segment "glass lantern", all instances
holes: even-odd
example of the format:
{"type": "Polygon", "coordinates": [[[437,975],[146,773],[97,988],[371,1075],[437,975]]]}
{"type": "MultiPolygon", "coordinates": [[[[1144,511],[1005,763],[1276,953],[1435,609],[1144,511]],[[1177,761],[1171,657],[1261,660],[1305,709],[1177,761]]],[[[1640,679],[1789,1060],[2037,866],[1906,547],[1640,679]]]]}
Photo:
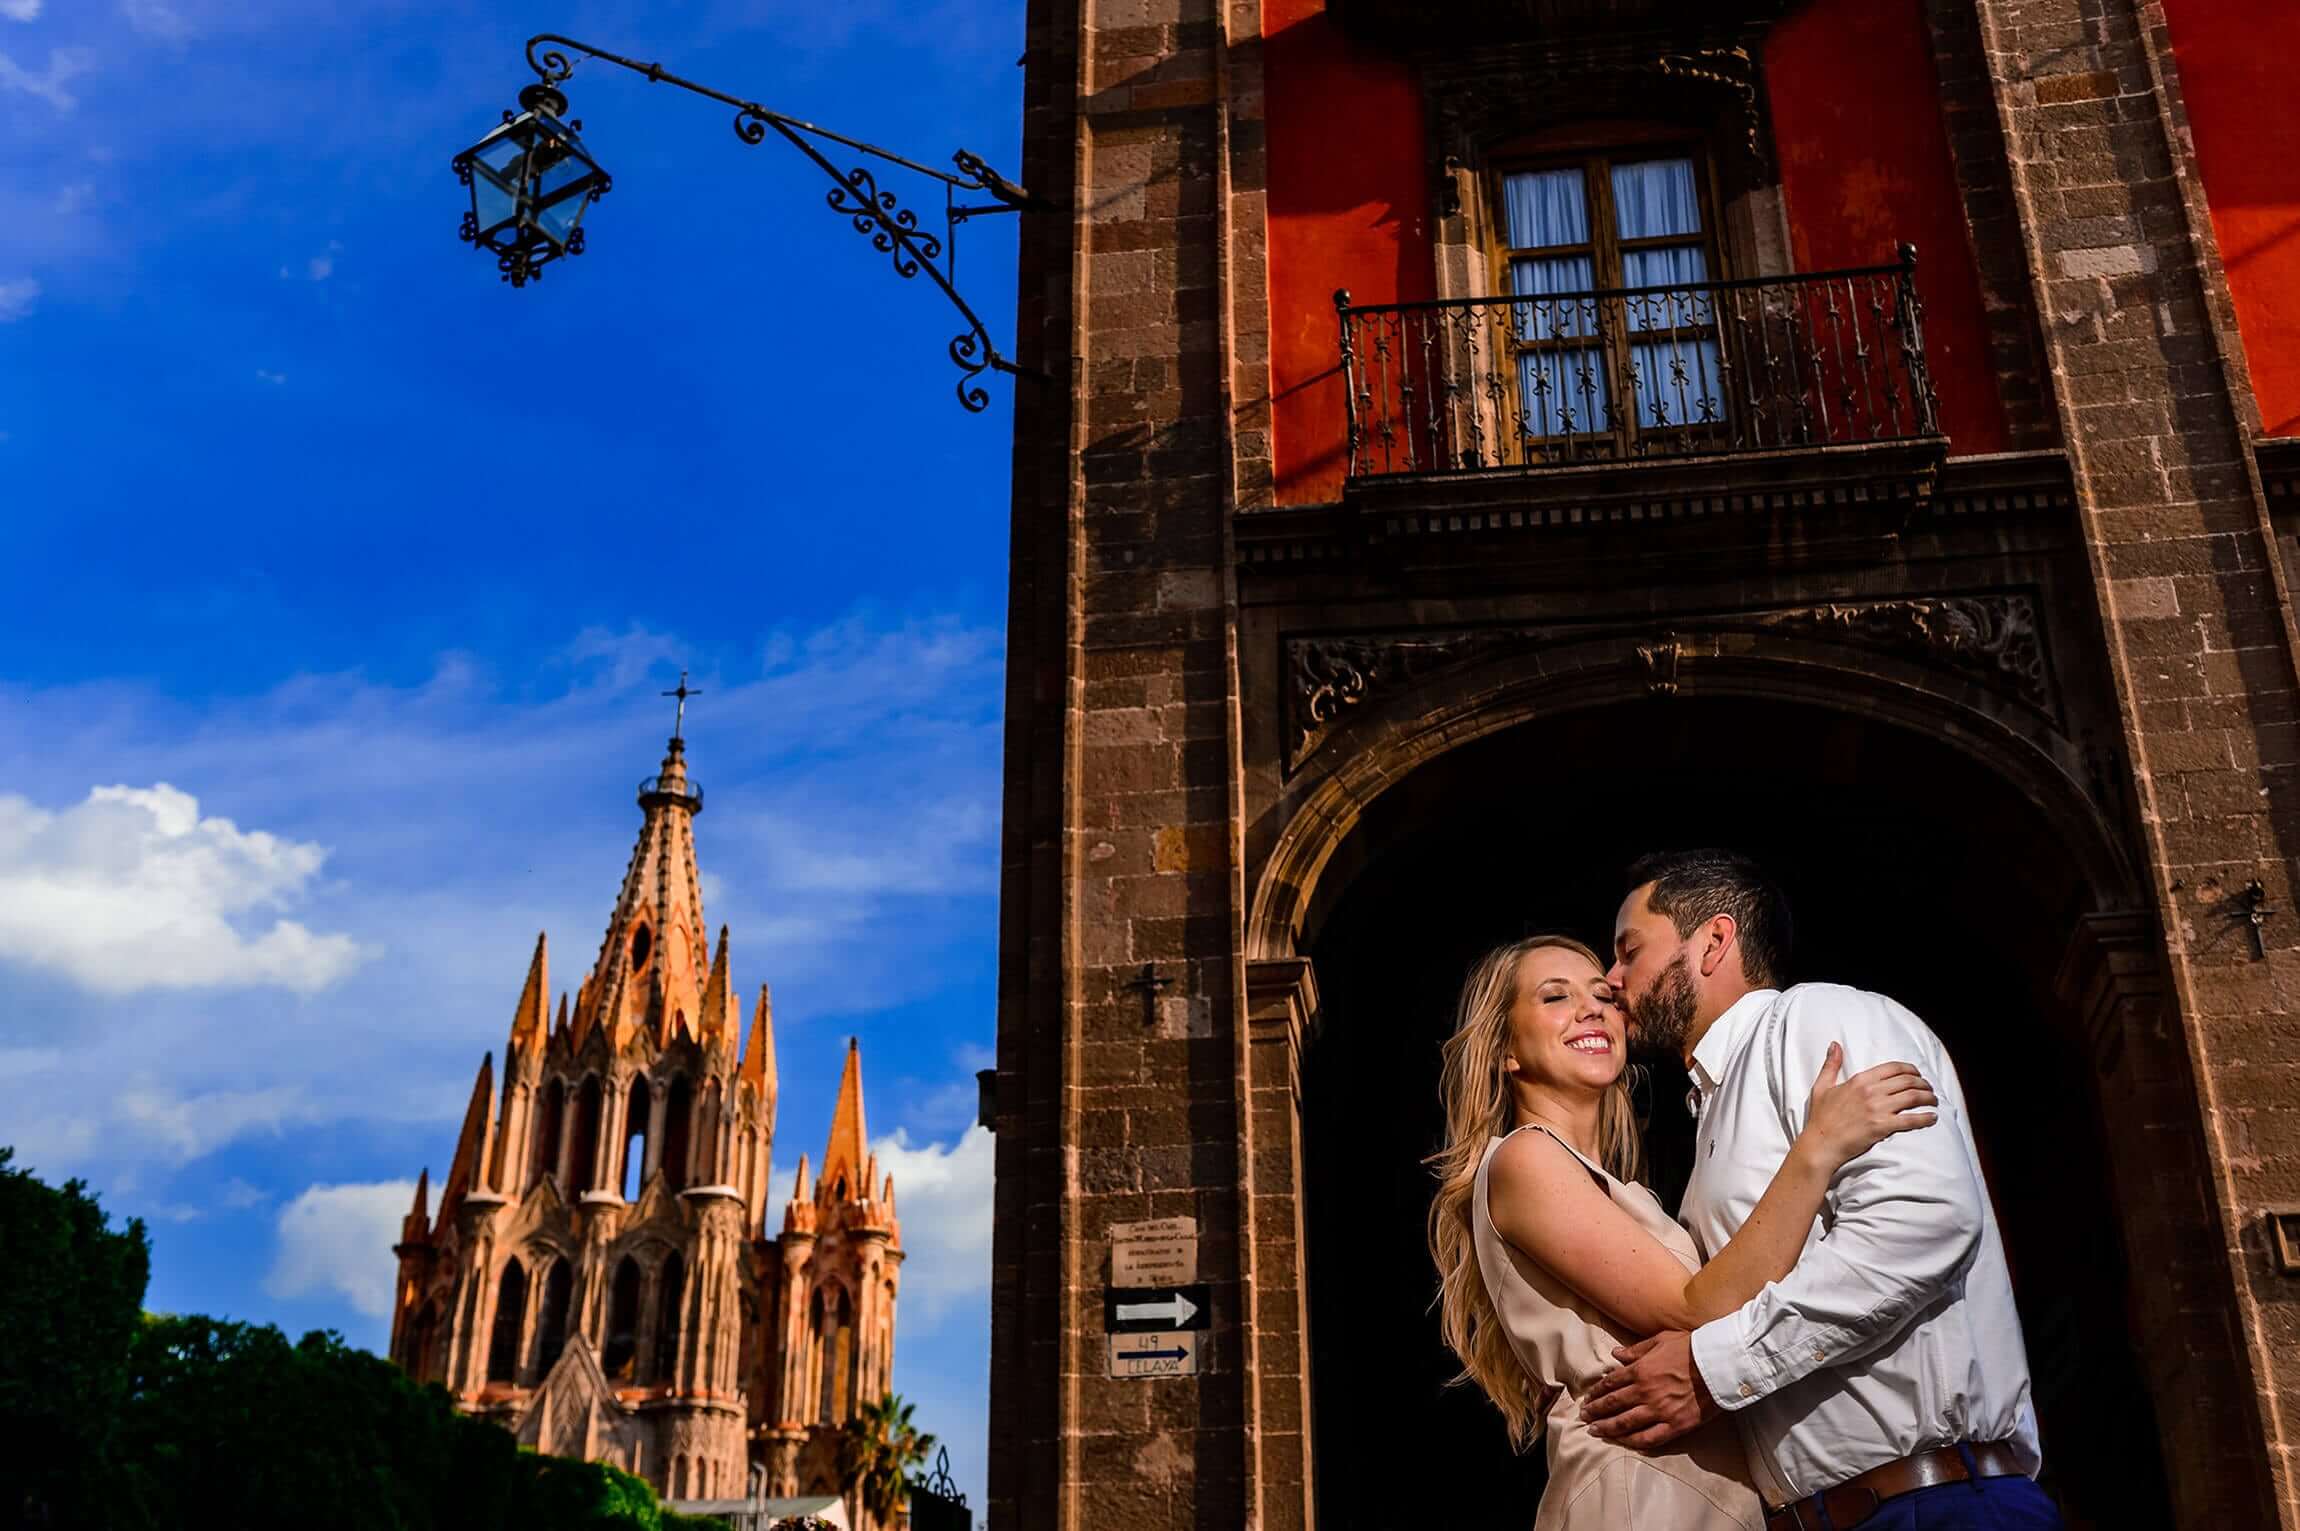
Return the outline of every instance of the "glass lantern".
{"type": "Polygon", "coordinates": [[[519,288],[555,260],[584,251],[581,220],[590,203],[609,190],[609,177],[583,147],[574,126],[565,121],[566,98],[549,84],[534,84],[520,91],[521,113],[506,112],[502,124],[451,161],[460,182],[470,189],[473,204],[462,220],[461,239],[495,255],[504,280],[519,288]]]}

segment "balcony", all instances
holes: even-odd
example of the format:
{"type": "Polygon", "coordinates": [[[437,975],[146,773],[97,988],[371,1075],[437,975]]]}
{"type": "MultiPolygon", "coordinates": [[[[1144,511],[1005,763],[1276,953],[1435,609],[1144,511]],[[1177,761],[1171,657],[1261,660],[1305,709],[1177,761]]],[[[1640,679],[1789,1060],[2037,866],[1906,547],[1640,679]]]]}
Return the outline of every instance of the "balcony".
{"type": "Polygon", "coordinates": [[[1874,499],[1906,508],[1923,503],[1946,450],[1924,352],[1913,248],[1894,265],[1680,286],[1499,296],[1359,308],[1337,293],[1346,416],[1347,502],[1384,517],[1391,531],[1429,530],[1421,522],[1503,511],[1522,519],[1645,517],[1752,501],[1775,509],[1815,499],[1840,504],[1874,499]]]}

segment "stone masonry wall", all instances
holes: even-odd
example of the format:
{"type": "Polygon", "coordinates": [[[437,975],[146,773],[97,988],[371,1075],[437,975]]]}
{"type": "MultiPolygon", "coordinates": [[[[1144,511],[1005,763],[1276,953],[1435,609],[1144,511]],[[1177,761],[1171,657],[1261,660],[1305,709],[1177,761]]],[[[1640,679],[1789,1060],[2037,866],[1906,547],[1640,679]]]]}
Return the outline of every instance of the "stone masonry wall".
{"type": "Polygon", "coordinates": [[[1231,116],[1260,93],[1250,76],[1233,77],[1227,15],[1209,0],[1039,0],[1030,13],[1024,177],[1068,206],[1025,231],[1020,356],[1057,377],[1019,402],[997,1113],[1000,1153],[994,1274],[992,1519],[1001,1525],[1127,1527],[1245,1525],[1252,1472],[1239,1165],[1247,1151],[1234,788],[1237,750],[1227,521],[1241,458],[1267,494],[1266,439],[1234,425],[1229,357],[1236,339],[1223,293],[1245,255],[1229,241],[1230,217],[1258,187],[1230,196],[1231,116]],[[1105,1377],[1101,1293],[1112,1223],[1190,1216],[1215,1313],[1198,1378],[1116,1382],[1105,1377]]]}
{"type": "Polygon", "coordinates": [[[2300,923],[2270,918],[2258,961],[2235,900],[2257,878],[2272,909],[2293,907],[2293,855],[2300,846],[2300,701],[2291,610],[2246,437],[2250,405],[2231,349],[2224,281],[2199,204],[2159,5],[2128,0],[1979,0],[1978,11],[2062,428],[2073,462],[2141,810],[2191,1089],[2152,1093],[2153,1113],[2111,1127],[2143,1138],[2201,1106],[2221,1248],[2143,1250],[2135,1275],[2162,1282],[2189,1323],[2202,1374],[2161,1408],[2208,1417],[2177,1485],[2182,1524],[2300,1526],[2289,1425],[2300,1399],[2300,1291],[2272,1268],[2263,1210],[2300,1199],[2300,1026],[2290,1015],[2300,976],[2300,923]],[[2244,1333],[2218,1336],[2208,1321],[2231,1286],[2244,1333]],[[2235,1375],[2216,1387],[2221,1347],[2235,1375]]]}

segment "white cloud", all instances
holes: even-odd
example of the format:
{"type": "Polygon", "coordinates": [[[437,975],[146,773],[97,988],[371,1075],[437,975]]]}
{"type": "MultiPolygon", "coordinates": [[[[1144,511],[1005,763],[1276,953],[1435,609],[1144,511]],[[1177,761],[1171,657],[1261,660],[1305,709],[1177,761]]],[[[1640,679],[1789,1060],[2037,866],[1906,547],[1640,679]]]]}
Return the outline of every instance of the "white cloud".
{"type": "Polygon", "coordinates": [[[929,1328],[946,1313],[986,1292],[989,1287],[993,1204],[994,1139],[988,1131],[975,1126],[948,1145],[928,1143],[913,1147],[902,1130],[873,1144],[882,1176],[892,1174],[905,1257],[900,1302],[901,1320],[929,1328]]]}
{"type": "Polygon", "coordinates": [[[0,323],[15,322],[30,314],[42,290],[38,281],[28,278],[0,280],[0,323]]]}
{"type": "Polygon", "coordinates": [[[278,1215],[276,1255],[263,1285],[268,1293],[279,1298],[340,1297],[365,1316],[382,1317],[390,1312],[396,1275],[391,1250],[414,1196],[414,1180],[375,1183],[310,1186],[285,1206],[278,1215]]]}
{"type": "Polygon", "coordinates": [[[252,1091],[219,1090],[183,1096],[143,1081],[121,1089],[116,1102],[117,1118],[130,1130],[182,1163],[201,1158],[227,1143],[256,1130],[274,1132],[309,1115],[309,1102],[301,1089],[289,1083],[252,1091]]]}
{"type": "Polygon", "coordinates": [[[135,30],[143,35],[164,41],[183,42],[193,35],[194,29],[186,18],[163,0],[122,0],[119,11],[135,30]]]}
{"type": "Polygon", "coordinates": [[[64,976],[97,993],[124,994],[152,989],[266,986],[313,994],[342,978],[370,954],[348,935],[317,933],[277,912],[306,894],[328,854],[321,846],[239,829],[230,819],[200,816],[196,798],[164,782],[149,788],[97,787],[75,807],[50,814],[21,797],[0,795],[0,959],[64,976]]]}
{"type": "Polygon", "coordinates": [[[259,368],[254,374],[257,379],[276,386],[284,384],[287,380],[286,374],[259,368]]]}
{"type": "Polygon", "coordinates": [[[54,206],[56,216],[63,218],[74,217],[87,210],[93,203],[95,196],[95,186],[89,182],[82,181],[69,183],[59,188],[54,206]]]}
{"type": "MultiPolygon", "coordinates": [[[[502,679],[466,656],[442,655],[428,679],[388,684],[358,673],[292,676],[269,690],[182,703],[133,684],[101,682],[35,690],[0,681],[0,781],[25,797],[0,801],[0,1131],[31,1163],[112,1189],[141,1172],[151,1196],[211,1208],[225,1174],[274,1185],[269,1160],[325,1131],[336,1178],[355,1180],[416,1169],[410,1132],[439,1159],[451,1146],[481,1051],[501,1047],[538,928],[549,931],[553,991],[573,989],[591,962],[638,824],[631,787],[660,757],[679,662],[634,666],[622,642],[587,639],[587,650],[502,679]],[[209,917],[206,943],[106,932],[44,908],[55,863],[108,898],[144,897],[152,865],[197,846],[273,898],[209,917]],[[299,972],[264,940],[291,917],[345,974],[311,998],[291,987],[142,987],[116,980],[195,961],[299,972]],[[153,801],[97,801],[33,812],[86,795],[90,768],[112,781],[216,784],[174,806],[177,840],[162,835],[153,801]],[[241,828],[214,818],[227,791],[241,828]],[[68,829],[105,851],[84,855],[68,829]]],[[[995,917],[996,841],[950,804],[996,801],[1001,657],[995,630],[901,620],[852,622],[766,644],[766,658],[639,634],[631,647],[683,654],[705,694],[689,707],[690,758],[710,797],[696,829],[712,927],[727,922],[745,1001],[772,982],[788,1080],[808,1038],[910,1036],[912,1008],[964,981],[995,917]]],[[[886,1115],[921,1143],[951,1144],[973,1113],[946,1069],[930,1069],[915,1087],[936,1100],[886,1115]]],[[[185,624],[233,621],[262,591],[187,591],[185,624]]],[[[931,1164],[897,1186],[916,1238],[932,1241],[931,1164]]],[[[813,1139],[828,1121],[795,1128],[808,1107],[786,1081],[793,1131],[813,1139]]],[[[831,1050],[812,1107],[826,1114],[839,1056],[831,1050]]]]}
{"type": "Polygon", "coordinates": [[[300,271],[291,264],[282,264],[277,272],[282,281],[302,279],[315,283],[325,282],[333,275],[335,268],[335,257],[344,248],[340,241],[330,240],[323,252],[312,256],[303,262],[300,271]]]}
{"type": "Polygon", "coordinates": [[[228,1210],[245,1210],[262,1204],[270,1200],[270,1193],[236,1176],[228,1180],[219,1193],[220,1204],[228,1210]]]}
{"type": "Polygon", "coordinates": [[[0,0],[0,17],[11,21],[28,23],[38,18],[42,9],[42,0],[0,0]]]}
{"type": "Polygon", "coordinates": [[[60,48],[50,50],[46,71],[36,74],[5,54],[0,54],[0,91],[19,91],[47,102],[59,112],[70,112],[77,106],[77,99],[65,88],[71,80],[87,73],[93,64],[93,53],[80,48],[60,48]]]}

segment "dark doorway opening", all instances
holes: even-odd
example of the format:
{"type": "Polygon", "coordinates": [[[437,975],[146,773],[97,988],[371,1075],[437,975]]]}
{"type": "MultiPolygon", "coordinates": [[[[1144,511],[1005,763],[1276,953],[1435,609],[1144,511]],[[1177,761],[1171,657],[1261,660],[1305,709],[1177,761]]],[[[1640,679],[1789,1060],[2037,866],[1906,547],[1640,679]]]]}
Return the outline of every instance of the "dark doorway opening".
{"type": "MultiPolygon", "coordinates": [[[[2016,1284],[2051,1484],[2076,1527],[2170,1524],[2154,1416],[2128,1331],[2127,1286],[2091,1066],[2051,987],[2076,916],[2093,906],[2074,857],[2041,813],[2000,777],[1934,737],[1825,709],[1783,703],[1679,698],[1539,719],[1433,761],[1379,798],[1327,874],[1309,924],[1323,1010],[1303,1062],[1303,1120],[1317,1511],[1323,1531],[1375,1531],[1428,1522],[1468,1531],[1520,1531],[1531,1522],[1544,1475],[1542,1446],[1513,1459],[1494,1409],[1474,1390],[1444,1385],[1457,1368],[1437,1337],[1424,1226],[1431,1183],[1419,1161],[1438,1144],[1437,1057],[1463,973],[1486,947],[1537,930],[1564,930],[1605,948],[1626,862],[1647,849],[1725,843],[1763,858],[1791,896],[1799,928],[1792,977],[1853,983],[1898,997],[1942,1034],[1964,1081],[2016,1284]]],[[[1660,1060],[1645,1092],[1656,1194],[1675,1207],[1691,1151],[1683,1068],[1660,1060]]]]}

